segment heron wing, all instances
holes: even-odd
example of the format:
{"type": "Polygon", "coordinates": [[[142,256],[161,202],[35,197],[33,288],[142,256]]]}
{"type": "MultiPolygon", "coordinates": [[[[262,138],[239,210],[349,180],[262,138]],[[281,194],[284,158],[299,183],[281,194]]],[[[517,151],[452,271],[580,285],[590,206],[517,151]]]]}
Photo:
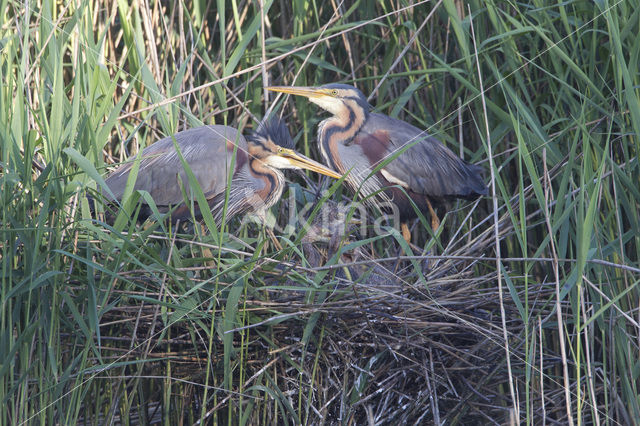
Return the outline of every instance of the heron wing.
{"type": "Polygon", "coordinates": [[[470,198],[485,194],[487,189],[482,180],[479,167],[465,162],[435,138],[408,123],[381,114],[371,113],[365,124],[354,140],[354,144],[361,145],[373,168],[402,149],[404,151],[381,169],[381,173],[391,184],[398,184],[416,193],[439,198],[453,197],[470,198]]]}
{"type": "MultiPolygon", "coordinates": [[[[243,136],[235,129],[227,126],[211,125],[186,130],[173,135],[183,157],[195,176],[206,198],[210,199],[225,191],[227,179],[233,158],[234,147],[237,143],[234,173],[247,164],[247,143],[243,136]]],[[[175,148],[172,137],[167,137],[151,145],[143,150],[138,174],[134,189],[148,191],[158,206],[176,205],[183,202],[181,184],[190,195],[189,180],[175,148]]],[[[107,177],[106,182],[117,199],[122,199],[133,161],[122,166],[107,177]]]]}

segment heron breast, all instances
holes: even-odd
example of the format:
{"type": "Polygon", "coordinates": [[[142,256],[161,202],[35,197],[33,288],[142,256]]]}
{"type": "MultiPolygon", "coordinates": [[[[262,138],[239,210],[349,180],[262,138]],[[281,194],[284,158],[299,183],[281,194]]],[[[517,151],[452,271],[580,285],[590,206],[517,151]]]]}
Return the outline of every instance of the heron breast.
{"type": "Polygon", "coordinates": [[[378,130],[372,133],[366,132],[360,132],[354,139],[354,144],[359,145],[361,148],[362,152],[367,158],[373,168],[386,158],[389,151],[388,147],[390,143],[390,139],[388,131],[384,130],[378,130]]]}

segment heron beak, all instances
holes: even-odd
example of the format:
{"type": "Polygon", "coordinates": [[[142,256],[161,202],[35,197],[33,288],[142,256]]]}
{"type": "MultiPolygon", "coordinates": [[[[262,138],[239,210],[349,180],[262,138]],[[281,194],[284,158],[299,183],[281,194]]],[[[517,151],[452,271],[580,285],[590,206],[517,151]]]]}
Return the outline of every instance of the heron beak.
{"type": "Polygon", "coordinates": [[[342,175],[311,159],[290,149],[283,149],[278,155],[288,161],[292,166],[313,171],[337,179],[342,178],[342,175]]]}
{"type": "Polygon", "coordinates": [[[312,87],[299,87],[278,86],[266,87],[266,89],[272,91],[295,95],[302,96],[309,98],[319,98],[327,96],[330,96],[327,89],[316,88],[312,87]]]}

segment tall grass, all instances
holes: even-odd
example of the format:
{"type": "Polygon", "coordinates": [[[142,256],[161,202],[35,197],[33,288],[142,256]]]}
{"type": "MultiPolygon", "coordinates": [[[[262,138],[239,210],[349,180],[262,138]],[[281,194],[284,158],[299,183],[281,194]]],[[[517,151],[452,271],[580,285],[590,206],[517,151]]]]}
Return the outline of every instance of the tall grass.
{"type": "MultiPolygon", "coordinates": [[[[497,2],[398,2],[222,1],[58,2],[54,1],[0,2],[1,273],[0,312],[0,424],[151,423],[300,423],[491,422],[633,424],[640,418],[639,381],[640,136],[640,5],[637,1],[497,2]],[[450,205],[443,233],[434,239],[422,220],[415,224],[414,237],[425,250],[413,257],[396,230],[346,238],[337,253],[320,246],[320,261],[298,225],[278,233],[284,250],[275,252],[260,227],[234,222],[218,233],[210,219],[186,231],[158,222],[141,227],[127,214],[136,210],[136,193],[113,226],[92,218],[86,195],[93,193],[109,170],[155,140],[186,127],[217,123],[250,128],[271,106],[286,117],[300,150],[319,159],[314,136],[323,114],[303,99],[277,98],[262,89],[269,84],[316,85],[336,81],[357,84],[379,111],[424,127],[467,160],[483,165],[493,193],[483,201],[450,205]]],[[[279,224],[328,184],[293,176],[290,188],[274,211],[279,224]]],[[[351,194],[334,184],[326,197],[336,201],[351,194]]]]}

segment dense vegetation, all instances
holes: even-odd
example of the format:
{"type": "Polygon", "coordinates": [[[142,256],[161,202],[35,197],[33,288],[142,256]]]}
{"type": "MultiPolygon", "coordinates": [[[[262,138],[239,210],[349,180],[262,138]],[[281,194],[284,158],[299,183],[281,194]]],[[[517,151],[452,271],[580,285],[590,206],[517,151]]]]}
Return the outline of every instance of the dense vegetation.
{"type": "Polygon", "coordinates": [[[470,424],[493,422],[631,424],[640,419],[640,289],[640,89],[640,5],[638,0],[541,2],[455,1],[203,1],[6,1],[0,1],[0,199],[0,402],[0,424],[148,423],[363,424],[414,422],[470,424]],[[203,123],[223,123],[250,130],[271,106],[285,117],[301,151],[320,159],[315,145],[316,125],[325,114],[304,100],[266,94],[265,85],[315,85],[337,81],[355,84],[371,97],[375,109],[427,129],[459,154],[485,168],[491,195],[479,201],[449,204],[442,234],[433,237],[426,219],[414,223],[413,234],[421,250],[407,248],[396,229],[386,226],[379,233],[347,230],[340,245],[310,239],[299,223],[284,227],[290,214],[303,213],[308,202],[331,206],[352,196],[337,183],[291,174],[289,190],[273,210],[282,251],[275,250],[261,227],[236,220],[220,231],[206,216],[203,225],[175,229],[164,223],[135,224],[138,193],[126,200],[113,226],[93,217],[87,200],[110,169],[158,138],[203,123]]]}

